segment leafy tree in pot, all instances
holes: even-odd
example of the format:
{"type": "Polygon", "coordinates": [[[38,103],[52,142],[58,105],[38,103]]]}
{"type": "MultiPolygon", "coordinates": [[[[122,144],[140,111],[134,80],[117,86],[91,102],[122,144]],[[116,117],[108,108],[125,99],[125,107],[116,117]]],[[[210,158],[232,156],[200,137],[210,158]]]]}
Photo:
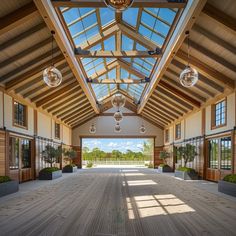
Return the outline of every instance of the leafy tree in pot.
{"type": "Polygon", "coordinates": [[[64,148],[63,153],[66,157],[66,161],[69,161],[71,165],[73,162],[73,160],[77,157],[77,153],[74,149],[70,148],[72,149],[65,149],[64,148]]]}
{"type": "Polygon", "coordinates": [[[51,168],[52,167],[54,163],[58,163],[60,158],[61,158],[62,152],[62,148],[60,147],[56,148],[50,145],[48,145],[46,146],[44,151],[42,151],[42,156],[45,162],[49,163],[51,168]]]}
{"type": "Polygon", "coordinates": [[[160,159],[162,159],[164,164],[167,165],[167,160],[170,156],[170,153],[165,150],[163,151],[161,151],[160,154],[160,159]]]}
{"type": "Polygon", "coordinates": [[[190,144],[186,144],[185,146],[181,146],[177,148],[177,157],[179,157],[183,159],[184,161],[184,166],[185,168],[188,162],[192,162],[195,158],[197,154],[196,149],[196,147],[194,145],[190,144]]]}

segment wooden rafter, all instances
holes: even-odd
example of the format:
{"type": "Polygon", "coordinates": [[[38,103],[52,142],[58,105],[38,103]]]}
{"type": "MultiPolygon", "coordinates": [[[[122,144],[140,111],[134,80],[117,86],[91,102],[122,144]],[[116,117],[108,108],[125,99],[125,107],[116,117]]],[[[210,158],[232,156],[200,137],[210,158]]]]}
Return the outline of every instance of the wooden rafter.
{"type": "Polygon", "coordinates": [[[92,114],[94,114],[94,111],[91,109],[87,109],[87,111],[82,114],[77,114],[70,118],[69,118],[63,122],[70,124],[68,125],[70,125],[77,121],[78,120],[82,119],[92,114]]]}
{"type": "Polygon", "coordinates": [[[34,17],[38,14],[37,9],[33,1],[16,10],[1,18],[0,19],[0,35],[2,35],[10,31],[11,30],[16,28],[22,24],[28,21],[34,17]]]}
{"type": "Polygon", "coordinates": [[[79,120],[71,124],[72,128],[73,129],[74,129],[81,126],[82,125],[86,123],[92,119],[98,116],[98,114],[92,114],[79,120]]]}
{"type": "MultiPolygon", "coordinates": [[[[131,7],[140,8],[138,7],[143,7],[162,8],[184,8],[185,4],[186,6],[186,2],[185,0],[181,1],[177,1],[159,0],[135,0],[131,7]]],[[[57,7],[80,7],[78,8],[91,7],[98,8],[107,7],[103,0],[56,0],[52,0],[54,6],[57,7]]]]}
{"type": "Polygon", "coordinates": [[[151,112],[147,111],[146,108],[145,108],[142,113],[142,114],[146,115],[153,120],[157,120],[155,121],[157,122],[163,126],[164,126],[168,125],[168,122],[164,121],[159,117],[155,115],[151,112]]]}
{"type": "Polygon", "coordinates": [[[155,126],[161,129],[161,130],[165,129],[163,127],[163,125],[162,125],[155,120],[150,118],[149,116],[145,115],[145,117],[142,113],[141,115],[139,114],[136,115],[138,116],[150,123],[155,126]]]}
{"type": "Polygon", "coordinates": [[[160,111],[156,109],[154,110],[152,106],[152,108],[147,105],[145,108],[145,112],[146,111],[148,112],[154,116],[159,118],[164,121],[168,123],[172,123],[170,122],[174,120],[174,119],[168,116],[168,118],[165,113],[161,112],[160,111]]]}
{"type": "Polygon", "coordinates": [[[203,9],[203,13],[204,13],[219,23],[225,27],[229,30],[230,30],[234,33],[236,33],[236,22],[234,18],[225,14],[224,12],[220,10],[208,3],[207,3],[203,9]]]}

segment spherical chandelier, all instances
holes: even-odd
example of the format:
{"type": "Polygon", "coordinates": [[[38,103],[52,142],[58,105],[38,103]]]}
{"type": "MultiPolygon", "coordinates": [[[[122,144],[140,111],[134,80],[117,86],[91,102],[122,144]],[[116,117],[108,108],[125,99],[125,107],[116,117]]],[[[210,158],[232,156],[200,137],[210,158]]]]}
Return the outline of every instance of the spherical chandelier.
{"type": "Polygon", "coordinates": [[[193,87],[197,82],[198,80],[198,74],[197,70],[189,66],[189,55],[190,57],[189,50],[189,31],[186,31],[187,40],[188,50],[188,62],[186,67],[181,73],[179,77],[179,78],[181,85],[187,88],[193,87]]]}
{"type": "Polygon", "coordinates": [[[115,107],[119,108],[124,106],[125,104],[125,97],[121,94],[115,94],[113,97],[111,102],[112,102],[113,107],[115,107]]]}
{"type": "Polygon", "coordinates": [[[198,79],[198,74],[197,70],[189,66],[185,66],[187,67],[181,72],[179,80],[180,80],[181,85],[188,88],[193,86],[197,83],[198,79]]]}
{"type": "Polygon", "coordinates": [[[113,116],[116,122],[121,122],[123,120],[123,116],[121,111],[118,110],[118,111],[114,113],[114,116],[113,116]]]}
{"type": "Polygon", "coordinates": [[[146,131],[146,129],[143,123],[140,128],[140,133],[145,133],[146,131]]]}
{"type": "Polygon", "coordinates": [[[55,67],[54,66],[50,66],[44,70],[43,73],[43,79],[46,84],[50,87],[56,87],[60,85],[62,81],[62,75],[60,71],[55,67]]]}
{"type": "Polygon", "coordinates": [[[53,43],[54,37],[52,36],[56,33],[53,31],[51,31],[52,40],[51,45],[51,65],[44,70],[43,73],[43,79],[46,84],[50,87],[56,87],[60,85],[62,81],[62,75],[60,71],[54,66],[53,61],[53,43]]]}
{"type": "Polygon", "coordinates": [[[118,122],[115,126],[114,131],[117,132],[121,132],[121,128],[119,123],[118,122]]]}
{"type": "Polygon", "coordinates": [[[94,124],[91,124],[90,129],[89,127],[89,132],[92,134],[96,133],[96,128],[94,124]]]}
{"type": "Polygon", "coordinates": [[[104,0],[104,3],[111,9],[116,11],[117,12],[121,12],[125,10],[131,6],[133,4],[134,0],[104,0]]]}

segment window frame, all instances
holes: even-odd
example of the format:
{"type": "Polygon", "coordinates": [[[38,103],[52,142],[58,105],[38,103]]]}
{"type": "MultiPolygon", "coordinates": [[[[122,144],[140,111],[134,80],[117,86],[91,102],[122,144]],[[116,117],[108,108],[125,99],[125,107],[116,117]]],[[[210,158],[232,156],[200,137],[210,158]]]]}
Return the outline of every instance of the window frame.
{"type": "Polygon", "coordinates": [[[14,99],[12,99],[12,125],[16,127],[24,129],[28,129],[28,106],[14,99]],[[24,108],[24,125],[21,125],[15,122],[15,103],[17,103],[23,106],[24,108]]]}
{"type": "MultiPolygon", "coordinates": [[[[211,128],[212,130],[215,129],[223,127],[227,125],[227,98],[223,98],[225,99],[222,99],[213,104],[212,103],[211,110],[211,128]],[[216,124],[216,106],[222,102],[225,102],[225,112],[224,110],[225,114],[225,122],[221,124],[217,125],[216,124]]],[[[222,116],[222,115],[223,114],[219,115],[222,116]]]]}
{"type": "Polygon", "coordinates": [[[180,121],[179,123],[175,124],[175,140],[177,140],[181,139],[181,123],[180,121]],[[180,128],[180,133],[178,137],[177,135],[177,126],[179,126],[180,128]]]}
{"type": "Polygon", "coordinates": [[[165,143],[169,143],[170,141],[170,130],[169,129],[165,129],[165,143]]]}
{"type": "Polygon", "coordinates": [[[56,139],[60,140],[61,136],[61,127],[60,123],[56,122],[55,121],[54,128],[54,135],[55,139],[56,139]],[[59,133],[57,133],[57,127],[56,129],[57,125],[59,128],[59,133]],[[56,135],[59,134],[58,136],[56,135]]]}

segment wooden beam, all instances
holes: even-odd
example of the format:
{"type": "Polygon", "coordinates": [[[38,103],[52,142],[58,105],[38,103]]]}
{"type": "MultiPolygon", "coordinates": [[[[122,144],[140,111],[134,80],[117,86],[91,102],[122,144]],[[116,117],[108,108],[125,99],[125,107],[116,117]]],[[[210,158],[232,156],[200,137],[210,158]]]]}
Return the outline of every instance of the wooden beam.
{"type": "Polygon", "coordinates": [[[41,30],[46,28],[46,24],[43,22],[42,22],[26,31],[22,33],[21,33],[14,37],[6,41],[1,44],[0,45],[0,51],[2,51],[8,48],[9,47],[10,47],[16,43],[18,43],[29,37],[35,33],[39,32],[41,30]]]}
{"type": "Polygon", "coordinates": [[[145,111],[147,111],[154,116],[158,117],[162,120],[168,122],[166,123],[170,123],[175,119],[165,116],[167,115],[163,113],[158,110],[158,111],[153,109],[153,107],[151,108],[148,103],[146,107],[145,106],[145,111]]]}
{"type": "Polygon", "coordinates": [[[72,126],[72,130],[73,129],[77,128],[86,123],[92,119],[99,116],[97,115],[99,114],[92,114],[94,115],[90,115],[84,118],[79,120],[80,121],[77,121],[70,126],[72,126]]]}
{"type": "Polygon", "coordinates": [[[214,34],[208,30],[196,24],[195,24],[193,28],[193,30],[200,34],[201,35],[205,36],[207,39],[227,50],[231,53],[235,55],[236,55],[236,47],[231,44],[231,43],[226,41],[218,36],[219,35],[214,34]]]}
{"type": "Polygon", "coordinates": [[[92,108],[91,106],[88,110],[88,108],[84,108],[75,110],[75,112],[70,114],[67,116],[65,117],[67,118],[62,118],[63,121],[64,119],[65,123],[71,122],[75,120],[77,120],[83,117],[87,114],[90,113],[94,113],[93,109],[92,108]]]}
{"type": "Polygon", "coordinates": [[[104,79],[99,81],[98,79],[95,79],[88,83],[95,84],[144,84],[150,82],[145,80],[146,79],[135,80],[127,78],[128,79],[120,79],[120,77],[118,77],[113,79],[114,78],[104,79]]]}
{"type": "Polygon", "coordinates": [[[79,115],[77,114],[74,116],[64,121],[64,122],[69,124],[70,125],[74,123],[75,122],[77,122],[77,120],[83,119],[88,116],[95,113],[94,112],[93,110],[88,110],[82,114],[79,115]]]}
{"type": "Polygon", "coordinates": [[[159,86],[161,86],[163,88],[167,89],[167,90],[175,95],[180,98],[184,100],[194,106],[199,108],[201,105],[201,103],[200,102],[196,100],[184,93],[175,88],[162,80],[159,82],[159,86]]]}
{"type": "Polygon", "coordinates": [[[16,28],[22,24],[29,21],[38,14],[37,8],[34,3],[33,1],[16,10],[3,17],[0,18],[0,36],[4,34],[5,34],[11,30],[16,28]]]}
{"type": "MultiPolygon", "coordinates": [[[[14,78],[8,82],[6,84],[6,90],[9,91],[13,90],[17,87],[25,83],[32,77],[36,75],[42,74],[43,69],[44,69],[49,65],[51,64],[51,59],[37,66],[30,70],[25,72],[25,73],[18,76],[14,78]]],[[[61,54],[57,56],[53,59],[54,64],[59,62],[63,60],[64,58],[65,57],[61,54]]],[[[4,79],[6,79],[5,76],[4,79]]],[[[0,79],[1,81],[1,77],[0,79]]]]}
{"type": "Polygon", "coordinates": [[[51,100],[53,100],[57,97],[60,96],[64,96],[64,93],[69,92],[73,89],[75,89],[79,87],[78,83],[76,82],[74,82],[70,84],[63,88],[62,88],[55,92],[36,102],[36,106],[39,107],[46,103],[47,103],[51,100]]]}
{"type": "Polygon", "coordinates": [[[214,6],[208,3],[207,3],[203,9],[203,13],[204,13],[219,23],[223,26],[227,28],[226,29],[230,30],[234,33],[236,33],[236,23],[235,18],[234,18],[230,16],[225,14],[226,13],[218,9],[214,6]]]}
{"type": "Polygon", "coordinates": [[[214,80],[219,82],[219,81],[225,86],[230,89],[234,89],[235,85],[233,80],[228,77],[220,72],[219,72],[213,68],[207,65],[198,59],[192,56],[189,59],[188,56],[184,51],[180,50],[179,50],[176,55],[177,59],[183,60],[181,61],[186,64],[187,60],[193,66],[202,74],[207,77],[211,77],[214,80]]]}
{"type": "Polygon", "coordinates": [[[77,49],[75,49],[75,53],[76,57],[81,58],[120,58],[149,58],[153,57],[156,58],[160,58],[161,54],[154,54],[152,55],[147,52],[149,51],[89,51],[77,49]]]}
{"type": "Polygon", "coordinates": [[[169,125],[168,124],[168,122],[164,121],[155,115],[153,115],[153,113],[146,110],[146,107],[145,110],[143,110],[142,114],[146,115],[153,120],[157,121],[157,122],[163,126],[169,125]]]}
{"type": "Polygon", "coordinates": [[[161,124],[156,121],[155,121],[147,116],[146,114],[145,117],[142,113],[141,115],[139,114],[136,115],[138,116],[150,123],[155,126],[161,129],[162,131],[164,129],[162,124],[161,124]]]}
{"type": "Polygon", "coordinates": [[[0,68],[6,67],[8,65],[12,63],[14,63],[18,60],[22,59],[22,58],[27,56],[29,54],[45,46],[50,43],[51,43],[51,38],[52,37],[48,38],[32,46],[28,47],[23,51],[15,55],[11,55],[11,57],[9,57],[9,58],[5,60],[0,63],[0,68]]]}
{"type": "Polygon", "coordinates": [[[155,66],[151,77],[151,82],[147,88],[144,92],[141,103],[138,108],[138,113],[141,113],[145,106],[148,101],[149,98],[153,92],[156,88],[159,82],[172,60],[175,54],[181,46],[186,36],[185,32],[191,29],[197,19],[203,8],[206,2],[206,0],[188,0],[188,2],[180,17],[178,22],[166,47],[161,58],[155,66]]]}
{"type": "Polygon", "coordinates": [[[56,12],[53,6],[51,1],[35,0],[34,1],[39,11],[47,25],[50,30],[54,30],[56,32],[55,37],[54,37],[58,45],[65,56],[66,59],[76,79],[78,80],[79,84],[85,93],[94,110],[97,114],[99,113],[99,109],[97,105],[96,101],[87,83],[86,82],[86,76],[80,66],[79,63],[78,59],[74,57],[74,52],[71,46],[71,44],[64,30],[56,12]]]}
{"type": "MultiPolygon", "coordinates": [[[[186,4],[186,1],[182,0],[178,1],[158,0],[135,0],[131,7],[138,8],[143,7],[162,8],[184,8],[186,4]]],[[[107,7],[103,0],[56,0],[52,0],[54,6],[57,7],[70,7],[87,8],[87,7],[102,8],[107,7]]]]}

